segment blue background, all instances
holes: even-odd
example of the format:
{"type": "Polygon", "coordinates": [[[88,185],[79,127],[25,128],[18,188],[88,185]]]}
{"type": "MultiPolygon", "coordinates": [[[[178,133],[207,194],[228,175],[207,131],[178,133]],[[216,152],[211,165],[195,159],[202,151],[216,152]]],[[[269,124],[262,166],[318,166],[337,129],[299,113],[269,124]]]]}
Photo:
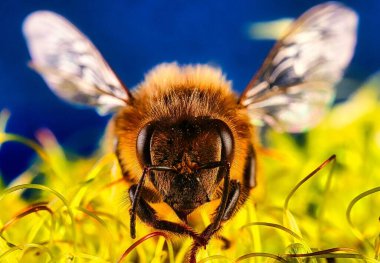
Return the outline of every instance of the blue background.
{"type": "MultiPolygon", "coordinates": [[[[59,140],[69,151],[88,154],[95,148],[109,117],[101,117],[91,110],[77,109],[61,101],[53,95],[39,76],[27,67],[29,57],[21,31],[21,26],[25,17],[33,11],[42,9],[54,11],[66,17],[91,39],[109,63],[128,87],[132,87],[142,80],[145,73],[158,63],[176,61],[182,64],[191,63],[210,63],[220,66],[233,83],[235,90],[241,92],[260,65],[273,44],[273,41],[254,41],[247,36],[247,26],[253,22],[274,20],[285,17],[297,17],[309,8],[324,1],[309,0],[221,1],[201,0],[195,1],[166,1],[152,0],[118,1],[20,1],[2,0],[0,6],[0,108],[8,108],[12,114],[6,131],[32,138],[40,128],[47,127],[52,130],[59,140]]],[[[355,57],[345,76],[357,80],[357,86],[369,76],[378,70],[380,65],[380,30],[380,0],[343,1],[360,14],[359,38],[355,57]]],[[[8,143],[3,145],[0,151],[0,174],[8,181],[23,171],[32,160],[32,152],[23,146],[8,143]]]]}

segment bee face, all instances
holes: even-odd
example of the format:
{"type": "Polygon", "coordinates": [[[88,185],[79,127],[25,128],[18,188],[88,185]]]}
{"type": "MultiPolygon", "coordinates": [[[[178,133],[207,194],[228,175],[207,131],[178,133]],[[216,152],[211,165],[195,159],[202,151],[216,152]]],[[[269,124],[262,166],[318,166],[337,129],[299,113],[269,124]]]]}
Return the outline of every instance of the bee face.
{"type": "Polygon", "coordinates": [[[171,119],[147,124],[140,132],[137,139],[136,147],[140,162],[143,166],[147,166],[151,165],[171,168],[171,171],[152,171],[149,175],[150,180],[154,186],[158,191],[164,202],[170,205],[177,214],[182,215],[187,215],[201,205],[212,200],[215,191],[223,177],[223,170],[219,168],[200,169],[208,164],[217,162],[223,159],[232,161],[234,141],[230,130],[224,122],[206,117],[180,119],[173,124],[171,119]]]}
{"type": "Polygon", "coordinates": [[[117,142],[115,151],[125,179],[130,183],[129,196],[131,201],[130,218],[130,235],[135,238],[135,226],[136,216],[153,228],[188,236],[195,240],[188,260],[194,263],[197,249],[207,244],[209,240],[221,227],[222,223],[230,219],[245,201],[256,182],[256,164],[255,143],[252,123],[270,126],[280,131],[300,132],[317,124],[334,94],[334,85],[338,82],[351,59],[356,42],[357,17],[354,11],[338,3],[330,2],[314,7],[299,18],[272,50],[257,73],[248,84],[240,98],[236,98],[229,83],[217,68],[199,65],[180,67],[175,63],[161,65],[151,71],[140,85],[130,92],[111,69],[91,42],[69,22],[59,15],[45,11],[35,12],[26,19],[23,29],[33,60],[31,66],[41,74],[53,92],[69,102],[95,107],[99,113],[117,112],[110,125],[114,127],[114,136],[117,142]],[[215,199],[219,200],[218,210],[209,212],[213,215],[211,224],[201,233],[196,233],[187,223],[187,215],[202,204],[215,199]],[[184,223],[180,224],[159,219],[150,203],[167,202],[184,223]]]}

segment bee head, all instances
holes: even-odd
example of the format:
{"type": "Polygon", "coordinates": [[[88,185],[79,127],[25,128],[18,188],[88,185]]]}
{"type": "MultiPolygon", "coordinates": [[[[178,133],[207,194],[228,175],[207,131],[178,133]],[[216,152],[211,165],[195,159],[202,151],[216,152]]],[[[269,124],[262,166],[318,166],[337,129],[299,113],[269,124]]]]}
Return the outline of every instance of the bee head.
{"type": "Polygon", "coordinates": [[[143,167],[150,166],[160,166],[172,168],[170,171],[151,171],[149,175],[150,180],[156,188],[166,203],[169,204],[178,215],[187,215],[199,206],[211,200],[216,191],[223,176],[224,169],[220,167],[205,169],[199,169],[210,163],[221,162],[231,162],[233,158],[234,147],[234,142],[232,134],[228,127],[223,121],[216,119],[211,119],[204,117],[199,117],[195,118],[178,120],[174,123],[167,120],[154,122],[147,124],[139,133],[136,146],[140,163],[143,167]]]}

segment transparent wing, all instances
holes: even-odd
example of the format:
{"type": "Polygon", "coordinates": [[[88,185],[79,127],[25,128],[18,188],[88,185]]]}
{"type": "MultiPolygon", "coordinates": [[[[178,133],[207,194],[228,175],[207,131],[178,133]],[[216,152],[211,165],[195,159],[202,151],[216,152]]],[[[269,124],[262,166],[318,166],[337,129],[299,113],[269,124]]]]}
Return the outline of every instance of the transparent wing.
{"type": "Polygon", "coordinates": [[[55,93],[60,97],[70,102],[82,105],[95,106],[100,114],[104,114],[126,105],[131,96],[128,91],[108,65],[94,46],[80,31],[64,18],[52,12],[46,11],[38,11],[28,16],[24,22],[23,26],[23,30],[32,59],[31,66],[40,73],[51,89],[55,93]]]}
{"type": "Polygon", "coordinates": [[[317,124],[326,111],[326,107],[332,102],[335,93],[334,86],[341,78],[345,69],[352,58],[356,42],[356,35],[358,18],[355,12],[341,4],[332,2],[316,6],[305,13],[291,25],[286,35],[277,42],[260,69],[250,82],[238,102],[247,108],[253,122],[259,124],[266,123],[280,131],[300,132],[317,124]]]}

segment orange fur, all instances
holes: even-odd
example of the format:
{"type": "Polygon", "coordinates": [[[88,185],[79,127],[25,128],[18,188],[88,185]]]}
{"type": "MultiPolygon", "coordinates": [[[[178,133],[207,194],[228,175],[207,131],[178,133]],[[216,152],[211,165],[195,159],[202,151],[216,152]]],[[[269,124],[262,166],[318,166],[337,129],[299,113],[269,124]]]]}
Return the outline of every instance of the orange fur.
{"type": "Polygon", "coordinates": [[[231,178],[241,181],[245,162],[248,152],[248,147],[252,141],[253,128],[250,124],[246,109],[238,106],[236,96],[232,91],[230,82],[226,79],[220,70],[207,65],[179,66],[175,63],[160,64],[146,75],[145,80],[134,89],[133,94],[134,99],[131,104],[120,110],[114,119],[115,123],[115,134],[119,141],[121,161],[124,169],[130,172],[130,177],[133,182],[137,182],[138,178],[142,175],[143,169],[139,163],[136,151],[136,141],[139,131],[149,122],[153,120],[170,120],[174,122],[180,118],[189,117],[207,116],[214,119],[219,119],[225,122],[231,129],[235,142],[234,160],[231,167],[231,178]]]}

